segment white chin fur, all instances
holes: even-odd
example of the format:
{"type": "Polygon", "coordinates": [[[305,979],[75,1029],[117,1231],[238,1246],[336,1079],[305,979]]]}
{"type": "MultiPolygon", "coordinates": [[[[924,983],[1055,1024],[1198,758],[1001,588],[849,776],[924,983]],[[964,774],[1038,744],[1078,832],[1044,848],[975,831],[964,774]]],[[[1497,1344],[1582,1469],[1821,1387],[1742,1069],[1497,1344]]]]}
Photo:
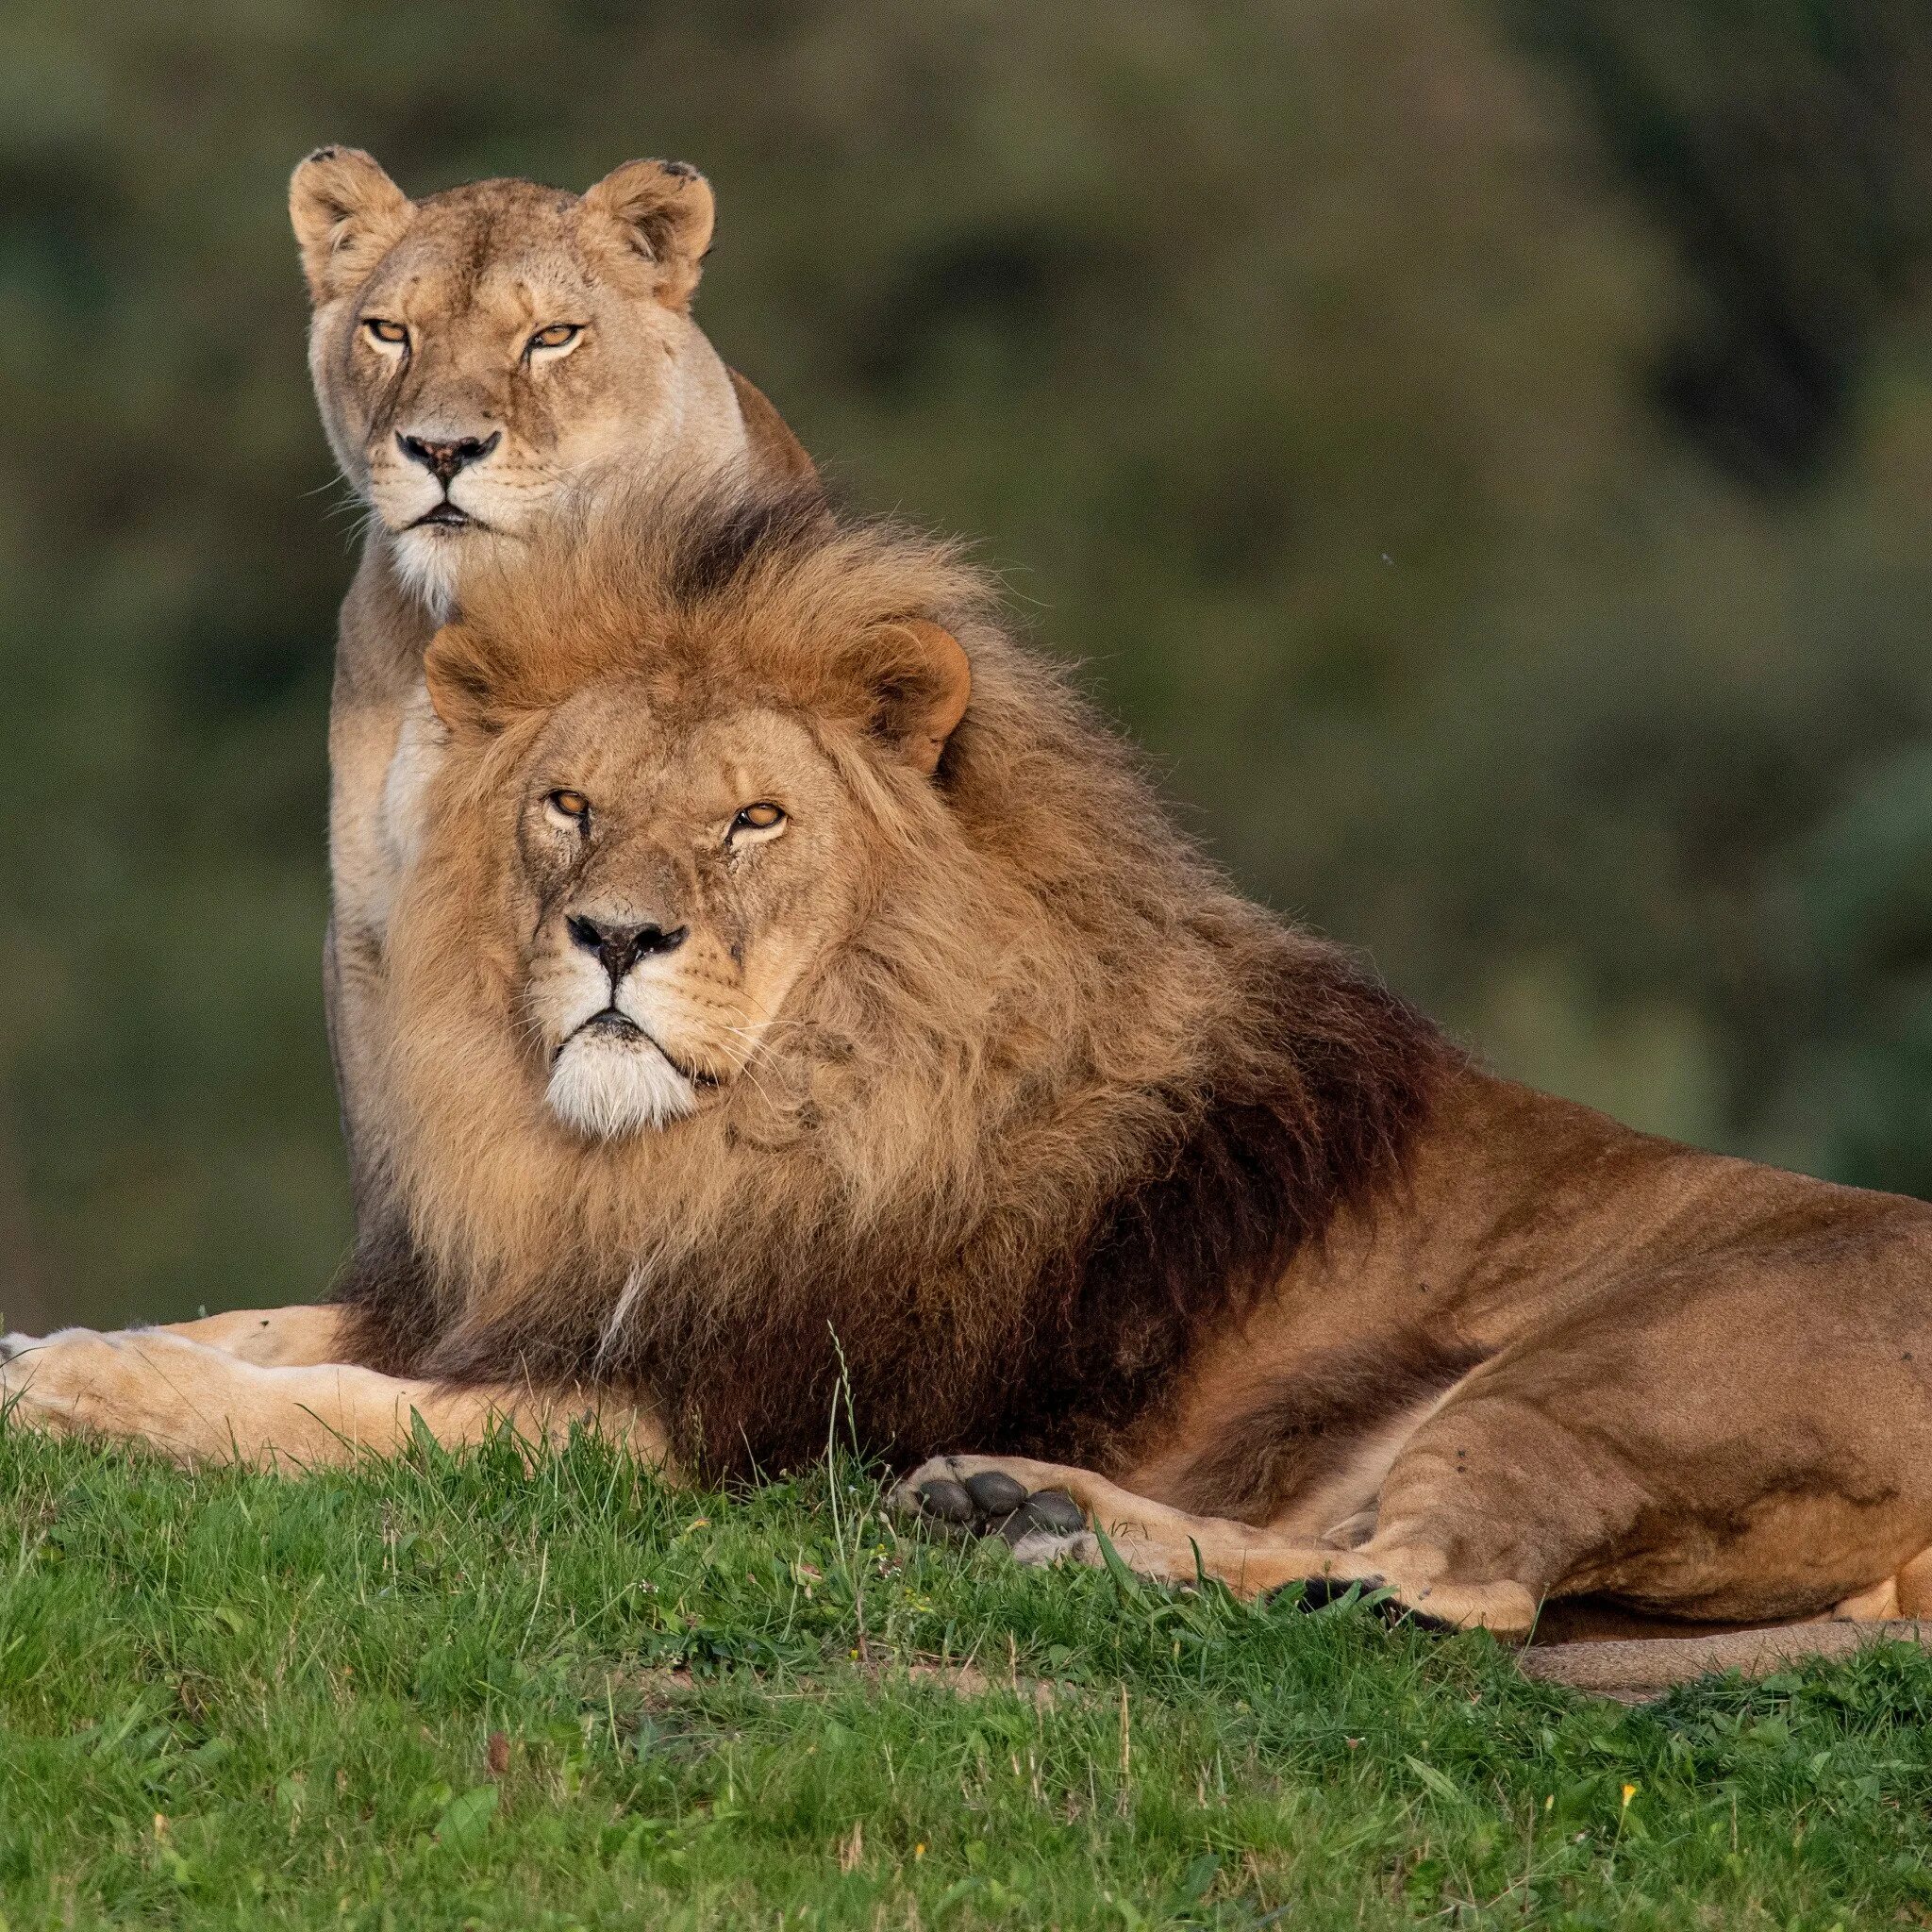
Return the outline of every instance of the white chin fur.
{"type": "Polygon", "coordinates": [[[447,623],[456,608],[455,585],[462,546],[474,541],[475,532],[423,530],[409,530],[395,534],[391,541],[396,571],[406,590],[422,602],[435,624],[447,623]]]}
{"type": "Polygon", "coordinates": [[[691,1085],[651,1042],[640,1036],[622,1036],[599,1030],[578,1035],[565,1043],[554,1065],[546,1095],[547,1104],[563,1124],[592,1139],[611,1139],[648,1128],[658,1128],[691,1112],[695,1102],[691,1085]]]}

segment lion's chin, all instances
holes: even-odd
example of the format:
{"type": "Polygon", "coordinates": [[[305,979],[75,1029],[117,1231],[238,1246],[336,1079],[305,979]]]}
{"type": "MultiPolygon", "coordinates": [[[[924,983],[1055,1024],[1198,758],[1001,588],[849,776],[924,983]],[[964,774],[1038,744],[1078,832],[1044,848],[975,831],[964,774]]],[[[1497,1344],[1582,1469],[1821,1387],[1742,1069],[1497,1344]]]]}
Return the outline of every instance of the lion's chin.
{"type": "Polygon", "coordinates": [[[418,599],[435,623],[447,623],[458,606],[460,573],[478,564],[499,549],[505,539],[512,535],[494,525],[475,522],[458,525],[416,524],[390,533],[391,553],[396,573],[407,591],[418,599]]]}
{"type": "Polygon", "coordinates": [[[633,1028],[619,1029],[592,1024],[567,1040],[555,1060],[546,1094],[547,1105],[563,1124],[591,1139],[608,1140],[663,1126],[692,1112],[697,1102],[692,1084],[646,1036],[633,1028]]]}

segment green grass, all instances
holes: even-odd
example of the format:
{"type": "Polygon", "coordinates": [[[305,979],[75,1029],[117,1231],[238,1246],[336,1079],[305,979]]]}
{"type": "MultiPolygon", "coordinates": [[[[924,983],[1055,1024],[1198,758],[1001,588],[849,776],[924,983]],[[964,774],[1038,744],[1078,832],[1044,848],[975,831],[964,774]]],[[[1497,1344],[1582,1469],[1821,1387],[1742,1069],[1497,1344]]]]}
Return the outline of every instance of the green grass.
{"type": "Polygon", "coordinates": [[[589,1441],[527,1470],[508,1442],[453,1460],[424,1444],[405,1464],[298,1481],[204,1473],[0,1432],[0,1907],[13,1932],[47,1924],[458,1926],[1030,1926],[1461,1924],[1810,1926],[1932,1923],[1932,1660],[1895,1649],[1750,1686],[1717,1682],[1633,1711],[1523,1682],[1490,1640],[1391,1632],[1359,1606],[1317,1612],[1124,1588],[1106,1573],[1022,1573],[998,1547],[965,1551],[900,1536],[867,1473],[848,1464],[739,1497],[672,1493],[589,1441]]]}

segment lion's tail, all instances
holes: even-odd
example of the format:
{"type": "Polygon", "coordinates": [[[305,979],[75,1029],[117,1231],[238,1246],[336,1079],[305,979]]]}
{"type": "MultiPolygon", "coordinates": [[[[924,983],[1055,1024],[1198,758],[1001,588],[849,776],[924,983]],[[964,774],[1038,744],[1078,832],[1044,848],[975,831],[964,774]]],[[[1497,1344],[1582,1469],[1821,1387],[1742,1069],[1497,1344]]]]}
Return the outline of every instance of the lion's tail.
{"type": "Polygon", "coordinates": [[[1821,1619],[1780,1626],[1690,1637],[1563,1642],[1527,1649],[1521,1657],[1522,1670],[1530,1677],[1632,1704],[1654,1697],[1674,1686],[1708,1674],[1734,1671],[1751,1678],[1813,1658],[1835,1658],[1853,1655],[1875,1643],[1898,1641],[1932,1647],[1932,1621],[1907,1619],[1858,1622],[1840,1619],[1821,1619]]]}

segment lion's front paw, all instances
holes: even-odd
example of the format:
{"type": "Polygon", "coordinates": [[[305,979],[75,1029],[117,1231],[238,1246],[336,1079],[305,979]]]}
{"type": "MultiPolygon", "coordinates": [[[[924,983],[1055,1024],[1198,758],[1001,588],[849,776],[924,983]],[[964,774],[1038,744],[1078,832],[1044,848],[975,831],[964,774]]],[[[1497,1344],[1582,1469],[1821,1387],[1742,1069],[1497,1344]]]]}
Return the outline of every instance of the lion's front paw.
{"type": "Polygon", "coordinates": [[[891,1497],[893,1507],[948,1533],[972,1537],[1001,1536],[1024,1561],[1049,1561],[1061,1555],[1079,1555],[1071,1545],[1091,1541],[1083,1509],[1064,1489],[1033,1487],[1010,1469],[1027,1469],[1020,1459],[1005,1467],[995,1458],[938,1457],[927,1462],[898,1485],[891,1497]]]}
{"type": "Polygon", "coordinates": [[[91,1331],[71,1328],[43,1339],[10,1333],[0,1340],[0,1410],[13,1425],[64,1433],[90,1426],[89,1408],[111,1401],[114,1386],[126,1373],[118,1349],[108,1337],[91,1331]]]}
{"type": "Polygon", "coordinates": [[[73,1425],[72,1402],[57,1394],[58,1376],[47,1375],[47,1340],[11,1333],[0,1338],[0,1415],[8,1426],[40,1429],[57,1429],[73,1425]]]}

